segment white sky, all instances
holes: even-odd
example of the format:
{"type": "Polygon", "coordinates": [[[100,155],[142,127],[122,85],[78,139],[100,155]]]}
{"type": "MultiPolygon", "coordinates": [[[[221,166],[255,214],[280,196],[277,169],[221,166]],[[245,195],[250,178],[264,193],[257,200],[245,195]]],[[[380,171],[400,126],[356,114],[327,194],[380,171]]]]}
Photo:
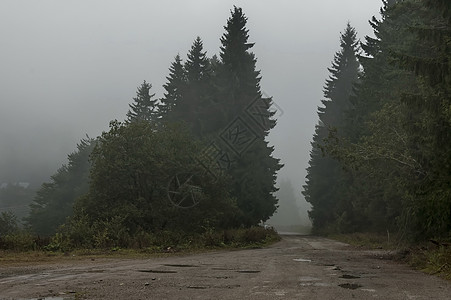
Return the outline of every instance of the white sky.
{"type": "Polygon", "coordinates": [[[218,54],[223,28],[234,4],[241,7],[248,18],[250,41],[256,43],[254,48],[262,78],[262,92],[271,96],[284,112],[269,138],[276,148],[275,156],[281,158],[286,167],[280,172],[280,178],[289,178],[299,192],[303,183],[309,158],[310,144],[317,118],[316,110],[322,98],[322,89],[334,54],[339,48],[339,35],[349,20],[356,29],[360,38],[373,34],[367,21],[374,15],[378,16],[381,0],[264,1],[260,0],[233,1],[223,0],[168,1],[136,0],[0,0],[0,181],[25,180],[37,172],[42,172],[48,176],[66,161],[67,154],[73,151],[77,142],[87,134],[93,138],[108,128],[109,121],[113,119],[123,120],[137,87],[144,79],[153,84],[157,97],[161,96],[170,64],[177,52],[184,58],[196,36],[202,37],[207,55],[218,54]]]}

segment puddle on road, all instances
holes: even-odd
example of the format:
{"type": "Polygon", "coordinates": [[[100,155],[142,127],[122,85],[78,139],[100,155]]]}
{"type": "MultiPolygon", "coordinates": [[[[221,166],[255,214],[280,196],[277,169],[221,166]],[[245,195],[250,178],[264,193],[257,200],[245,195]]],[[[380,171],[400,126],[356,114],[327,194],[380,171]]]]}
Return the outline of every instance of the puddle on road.
{"type": "Polygon", "coordinates": [[[345,275],[340,276],[340,278],[347,279],[354,279],[361,278],[360,276],[348,274],[343,274],[345,275]]]}
{"type": "Polygon", "coordinates": [[[223,289],[229,289],[238,288],[242,286],[238,284],[234,284],[236,285],[220,285],[214,286],[214,288],[223,289]]]}
{"type": "Polygon", "coordinates": [[[300,280],[299,286],[306,287],[312,286],[319,287],[327,287],[332,285],[320,281],[322,280],[319,278],[308,276],[302,276],[300,277],[299,278],[299,282],[300,280]]]}
{"type": "Polygon", "coordinates": [[[330,287],[331,285],[332,284],[321,282],[305,282],[298,284],[303,287],[308,287],[312,286],[317,287],[330,287]]]}
{"type": "Polygon", "coordinates": [[[169,273],[177,273],[177,271],[167,270],[136,270],[139,272],[154,273],[162,273],[160,274],[169,273]]]}
{"type": "Polygon", "coordinates": [[[344,284],[339,284],[340,287],[348,289],[352,289],[352,290],[362,287],[362,285],[354,283],[346,283],[344,284]]]}
{"type": "Polygon", "coordinates": [[[235,272],[242,273],[258,273],[262,271],[257,270],[238,270],[235,272]]]}
{"type": "Polygon", "coordinates": [[[58,296],[58,297],[51,296],[49,297],[41,297],[28,299],[24,299],[20,298],[23,300],[72,300],[75,298],[71,297],[62,297],[58,296]]]}
{"type": "Polygon", "coordinates": [[[32,298],[28,300],[68,300],[72,298],[53,297],[41,297],[39,298],[32,298]]]}
{"type": "Polygon", "coordinates": [[[235,269],[230,268],[218,267],[213,267],[212,270],[228,271],[234,271],[235,269]]]}
{"type": "Polygon", "coordinates": [[[300,262],[311,262],[313,261],[309,259],[297,258],[298,259],[293,259],[293,261],[300,262]]]}
{"type": "Polygon", "coordinates": [[[302,282],[311,281],[321,281],[321,279],[313,277],[307,276],[301,276],[300,278],[299,276],[299,281],[304,281],[302,282]]]}
{"type": "Polygon", "coordinates": [[[200,267],[196,265],[182,264],[163,264],[163,266],[172,267],[178,267],[182,268],[187,267],[200,267]]]}

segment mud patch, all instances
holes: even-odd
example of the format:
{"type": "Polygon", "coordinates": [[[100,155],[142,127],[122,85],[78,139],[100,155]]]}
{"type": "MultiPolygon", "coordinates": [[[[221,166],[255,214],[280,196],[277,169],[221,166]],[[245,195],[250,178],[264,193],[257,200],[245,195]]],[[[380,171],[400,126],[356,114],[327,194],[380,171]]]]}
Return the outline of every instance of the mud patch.
{"type": "Polygon", "coordinates": [[[362,285],[354,283],[347,283],[343,284],[339,284],[339,286],[346,289],[350,289],[354,290],[358,288],[362,287],[362,285]]]}

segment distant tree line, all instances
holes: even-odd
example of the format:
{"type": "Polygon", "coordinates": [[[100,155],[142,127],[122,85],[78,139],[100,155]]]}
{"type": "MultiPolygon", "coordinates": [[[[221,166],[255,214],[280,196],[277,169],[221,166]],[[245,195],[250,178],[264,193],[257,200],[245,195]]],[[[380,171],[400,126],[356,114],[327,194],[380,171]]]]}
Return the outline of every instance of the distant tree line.
{"type": "Polygon", "coordinates": [[[383,0],[380,19],[373,17],[370,23],[374,30],[375,37],[366,37],[362,44],[357,41],[355,31],[349,24],[341,36],[341,49],[335,55],[324,90],[323,106],[318,108],[319,122],[316,127],[307,178],[303,193],[312,207],[310,215],[315,233],[368,231],[379,232],[397,232],[402,239],[417,240],[438,237],[449,237],[451,233],[451,26],[450,1],[383,0]]]}
{"type": "Polygon", "coordinates": [[[254,45],[248,41],[247,19],[240,8],[234,6],[222,37],[219,57],[207,57],[201,38],[197,37],[188,53],[185,62],[178,54],[170,66],[163,97],[158,99],[152,91],[152,85],[145,81],[138,87],[124,122],[112,121],[108,132],[104,132],[100,137],[83,139],[75,152],[69,155],[69,163],[58,170],[49,183],[43,184],[31,206],[31,212],[26,221],[33,231],[42,235],[51,235],[58,231],[68,236],[78,245],[104,245],[107,240],[119,242],[128,237],[142,233],[169,230],[204,231],[208,228],[225,228],[254,225],[269,218],[277,208],[275,180],[277,171],[283,166],[273,156],[273,147],[269,146],[266,137],[275,124],[274,113],[270,109],[272,99],[263,97],[260,87],[260,73],[256,68],[256,57],[250,50],[254,45]]]}

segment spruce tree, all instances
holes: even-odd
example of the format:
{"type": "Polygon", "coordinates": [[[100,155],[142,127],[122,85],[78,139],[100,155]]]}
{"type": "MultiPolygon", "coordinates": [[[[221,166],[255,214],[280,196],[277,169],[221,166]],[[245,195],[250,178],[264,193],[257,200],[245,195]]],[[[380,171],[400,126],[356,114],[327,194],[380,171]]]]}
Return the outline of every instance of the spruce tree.
{"type": "Polygon", "coordinates": [[[206,117],[204,112],[209,103],[213,88],[210,81],[210,67],[209,60],[203,50],[203,43],[200,37],[197,37],[193,43],[191,48],[187,55],[187,59],[184,65],[184,67],[186,74],[186,83],[183,96],[179,102],[175,109],[175,113],[177,121],[185,121],[195,136],[200,137],[204,135],[206,130],[207,125],[205,119],[206,117]]]}
{"type": "Polygon", "coordinates": [[[260,71],[256,70],[256,59],[254,53],[249,51],[255,44],[248,42],[249,35],[246,27],[247,19],[241,8],[234,7],[231,17],[227,21],[227,25],[224,26],[225,32],[221,38],[220,56],[222,64],[221,77],[223,89],[228,89],[228,91],[223,90],[227,98],[228,109],[231,114],[230,118],[236,117],[239,114],[254,100],[261,97],[260,84],[260,71]]]}
{"type": "MultiPolygon", "coordinates": [[[[445,70],[449,70],[446,42],[449,38],[449,22],[446,13],[436,7],[443,8],[444,2],[407,1],[384,1],[380,21],[373,17],[371,24],[374,28],[375,38],[367,38],[362,47],[365,53],[360,58],[364,71],[356,95],[352,100],[353,105],[346,118],[346,138],[337,138],[339,147],[326,149],[352,171],[350,181],[343,186],[349,205],[342,210],[355,229],[383,232],[397,230],[402,238],[421,239],[447,235],[451,227],[451,203],[449,179],[450,159],[450,128],[447,108],[449,104],[449,77],[445,70]],[[364,220],[360,225],[355,219],[364,220]]],[[[340,209],[334,207],[334,214],[340,215],[340,209]]]]}
{"type": "Polygon", "coordinates": [[[206,79],[209,75],[209,61],[206,55],[206,52],[203,51],[203,43],[200,37],[197,37],[193,43],[191,49],[187,55],[187,60],[185,64],[185,68],[186,72],[187,80],[189,84],[200,82],[206,79]]]}
{"type": "Polygon", "coordinates": [[[159,114],[160,118],[164,121],[170,121],[170,114],[174,109],[176,105],[180,102],[183,96],[186,83],[186,72],[184,68],[183,62],[179,55],[177,55],[171,65],[169,69],[169,74],[166,78],[168,81],[163,86],[165,90],[164,97],[160,101],[159,110],[159,114]]]}
{"type": "Polygon", "coordinates": [[[144,81],[141,85],[137,90],[136,95],[133,99],[133,103],[129,104],[130,109],[127,113],[127,122],[140,121],[156,121],[157,117],[157,99],[152,99],[156,94],[150,94],[151,84],[144,81]]]}
{"type": "Polygon", "coordinates": [[[311,156],[308,169],[307,181],[303,193],[307,202],[312,205],[312,209],[309,213],[315,231],[321,231],[337,221],[337,214],[341,219],[339,224],[345,231],[350,216],[346,215],[343,207],[347,206],[341,187],[346,178],[340,162],[329,156],[324,155],[326,140],[331,130],[342,136],[346,134],[344,128],[347,112],[351,107],[350,99],[353,95],[354,86],[358,82],[360,65],[357,59],[359,48],[355,29],[348,23],[346,28],[340,37],[340,50],[335,54],[332,66],[328,69],[331,75],[325,82],[323,106],[318,108],[319,122],[315,130],[315,134],[313,138],[311,156]]]}
{"type": "Polygon", "coordinates": [[[274,113],[269,110],[272,99],[263,98],[260,89],[260,72],[256,70],[256,57],[250,50],[254,44],[248,42],[248,31],[246,27],[247,19],[240,8],[234,7],[225,27],[225,32],[221,38],[220,64],[216,73],[215,82],[218,88],[218,102],[224,108],[219,118],[226,120],[224,130],[218,134],[228,146],[224,150],[235,154],[235,161],[228,172],[233,179],[233,193],[243,214],[239,221],[246,225],[256,224],[262,220],[267,220],[274,212],[278,201],[273,194],[278,190],[275,186],[276,173],[282,166],[277,159],[272,156],[274,148],[265,140],[270,130],[275,126],[274,113]]]}

